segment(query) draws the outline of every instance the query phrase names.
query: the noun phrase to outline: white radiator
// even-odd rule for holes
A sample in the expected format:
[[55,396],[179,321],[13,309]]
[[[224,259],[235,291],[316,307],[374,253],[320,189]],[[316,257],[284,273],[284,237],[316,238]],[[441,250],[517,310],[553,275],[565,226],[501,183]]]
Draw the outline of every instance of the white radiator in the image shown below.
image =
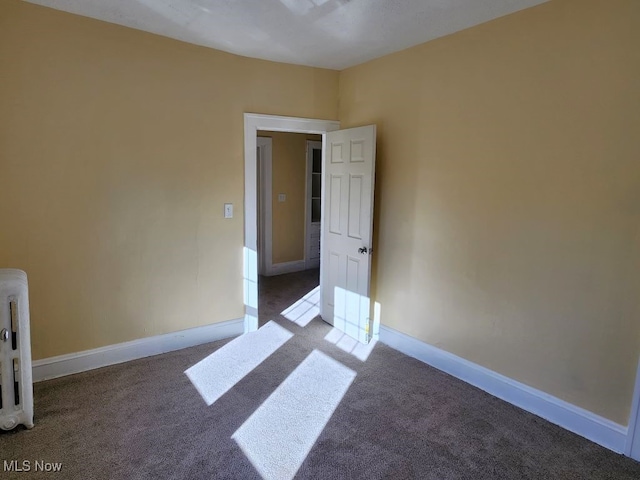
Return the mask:
[[24,271],[12,269],[0,269],[0,428],[6,430],[12,429],[22,423],[28,428],[33,428],[33,395],[30,338],[28,288],[27,277]]

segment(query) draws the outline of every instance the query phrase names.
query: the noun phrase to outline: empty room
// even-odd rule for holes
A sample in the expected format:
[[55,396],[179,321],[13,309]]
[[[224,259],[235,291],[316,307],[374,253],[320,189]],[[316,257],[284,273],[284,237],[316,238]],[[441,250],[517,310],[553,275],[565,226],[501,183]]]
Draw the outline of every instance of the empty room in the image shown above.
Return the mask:
[[0,0],[0,478],[90,479],[382,479],[639,479],[640,470],[640,3],[634,0],[93,0]]

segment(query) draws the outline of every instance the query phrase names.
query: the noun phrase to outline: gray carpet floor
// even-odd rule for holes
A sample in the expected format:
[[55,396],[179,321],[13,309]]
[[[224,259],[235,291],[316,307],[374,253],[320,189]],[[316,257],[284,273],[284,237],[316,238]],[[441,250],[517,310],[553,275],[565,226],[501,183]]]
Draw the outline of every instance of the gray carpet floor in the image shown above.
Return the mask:
[[[355,379],[299,469],[296,478],[317,479],[640,479],[640,465],[508,404],[379,343],[364,363],[324,340],[331,327],[317,318],[303,329],[276,314],[317,284],[317,272],[305,272],[261,280],[260,324],[273,319],[296,335],[211,406],[207,406],[183,372],[229,341],[221,341],[35,384],[36,427],[29,431],[22,428],[0,434],[0,472],[6,460],[30,460],[32,469],[29,473],[1,472],[0,478],[129,479],[246,479],[261,478],[231,436],[287,377],[316,348],[358,373]],[[62,462],[61,473],[33,472],[34,461]]]

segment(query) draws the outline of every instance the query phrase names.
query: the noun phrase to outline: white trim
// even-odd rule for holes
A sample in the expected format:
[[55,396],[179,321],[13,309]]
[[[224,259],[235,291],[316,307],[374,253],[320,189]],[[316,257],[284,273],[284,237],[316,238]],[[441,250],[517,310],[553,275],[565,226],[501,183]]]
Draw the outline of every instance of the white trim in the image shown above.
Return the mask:
[[257,137],[256,142],[262,153],[260,160],[260,167],[259,176],[261,195],[260,203],[262,207],[261,216],[258,226],[262,239],[262,245],[259,245],[259,251],[258,260],[260,264],[260,274],[269,275],[272,269],[272,243],[273,239],[272,232],[273,207],[272,202],[272,137]]
[[80,352],[37,360],[32,363],[34,381],[40,381],[77,373],[181,349],[232,337],[243,333],[244,319],[236,319],[171,333],[159,335]]
[[593,413],[507,377],[385,326],[380,326],[380,341],[395,349],[479,388],[497,397],[618,453],[624,452],[627,428]]
[[[258,130],[291,132],[298,133],[323,134],[329,131],[338,130],[340,126],[339,122],[335,121],[244,113],[244,143],[245,177],[244,218],[245,223],[244,234],[244,261],[247,263],[243,266],[244,280],[245,316],[253,317],[252,311],[257,307],[246,303],[258,298],[258,280],[257,241],[258,234],[257,209],[257,139]],[[257,330],[257,321],[245,320],[245,332]]]
[[[321,213],[320,250],[320,290],[319,313],[320,318],[324,320],[328,318],[328,312],[324,312],[324,305],[322,300],[325,294],[323,282],[324,275],[323,256],[322,250],[326,248],[325,235],[325,205],[324,205],[326,197],[326,180],[325,176],[326,172],[327,144],[327,135],[323,135],[322,140],[321,181]],[[333,324],[333,312],[331,312],[331,324]]]
[[249,332],[257,331],[259,327],[258,320],[257,310],[253,313],[249,313],[245,314],[243,325],[243,329],[244,333]]
[[640,461],[640,362],[639,360],[637,371],[630,418],[629,422],[627,438],[624,454],[636,460]]

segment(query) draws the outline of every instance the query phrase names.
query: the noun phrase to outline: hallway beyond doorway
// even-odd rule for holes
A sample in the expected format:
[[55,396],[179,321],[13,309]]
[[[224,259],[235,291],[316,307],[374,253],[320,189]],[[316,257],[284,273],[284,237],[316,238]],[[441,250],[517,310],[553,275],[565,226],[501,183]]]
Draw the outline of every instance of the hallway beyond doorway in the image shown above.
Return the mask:
[[319,285],[319,269],[311,269],[303,271],[269,277],[265,276],[259,276],[259,297],[258,301],[259,319],[259,327],[265,324],[270,320],[274,320],[279,318],[282,312],[302,297]]

